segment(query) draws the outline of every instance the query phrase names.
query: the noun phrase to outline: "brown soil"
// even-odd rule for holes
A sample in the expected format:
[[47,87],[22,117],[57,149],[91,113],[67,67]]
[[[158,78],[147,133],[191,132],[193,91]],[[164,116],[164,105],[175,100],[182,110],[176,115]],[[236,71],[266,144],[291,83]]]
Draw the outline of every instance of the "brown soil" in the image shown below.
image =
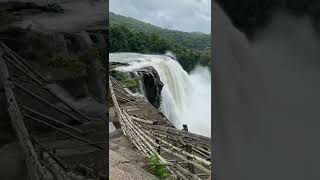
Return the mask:
[[141,154],[134,146],[127,137],[124,136],[121,132],[121,130],[118,130],[110,135],[109,144],[109,179],[116,180],[124,180],[122,179],[131,180],[154,180],[158,178],[146,171],[146,167],[147,159],[142,156]]

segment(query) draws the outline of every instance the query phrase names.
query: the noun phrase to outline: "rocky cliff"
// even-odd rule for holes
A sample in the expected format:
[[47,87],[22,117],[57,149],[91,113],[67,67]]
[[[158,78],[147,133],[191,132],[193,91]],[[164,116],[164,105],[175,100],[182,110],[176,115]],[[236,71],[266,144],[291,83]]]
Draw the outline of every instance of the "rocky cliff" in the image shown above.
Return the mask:
[[151,104],[155,107],[158,108],[160,107],[161,97],[161,91],[163,87],[163,84],[160,79],[159,75],[155,69],[153,67],[149,66],[150,67],[146,67],[136,70],[136,71],[141,77],[144,88],[144,92],[146,97]]
[[[48,82],[48,87],[52,89],[54,93],[63,98],[79,110],[91,117],[98,118],[105,118],[107,110],[105,106],[106,100],[106,91],[105,87],[106,81],[105,75],[107,40],[107,29],[106,25],[107,19],[106,13],[108,9],[106,1],[102,0],[89,1],[81,0],[44,1],[36,0],[22,0],[10,1],[0,0],[0,40],[28,62],[33,67],[47,78]],[[5,158],[6,155],[0,157],[0,169],[5,170],[12,169],[4,175],[1,170],[0,174],[3,179],[16,179],[17,175],[26,173],[24,168],[17,168],[15,164],[24,164],[23,160],[20,156],[18,146],[10,145],[16,141],[15,134],[11,127],[10,119],[7,112],[7,107],[3,88],[0,81],[0,152],[7,152],[8,147],[12,148],[11,153],[10,158]]]

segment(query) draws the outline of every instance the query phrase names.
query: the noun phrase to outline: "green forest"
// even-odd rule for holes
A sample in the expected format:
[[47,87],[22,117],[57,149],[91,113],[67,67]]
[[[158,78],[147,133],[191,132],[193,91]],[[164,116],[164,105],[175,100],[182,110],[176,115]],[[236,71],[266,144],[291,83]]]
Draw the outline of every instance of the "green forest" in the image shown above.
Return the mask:
[[178,44],[188,48],[199,49],[201,49],[206,48],[211,46],[211,36],[210,34],[206,34],[199,32],[193,32],[191,33],[161,28],[148,23],[143,22],[132,18],[123,16],[110,12],[109,14],[110,24],[111,25],[115,25],[120,24],[125,26],[130,30],[139,32],[150,33],[156,33],[165,38],[170,39],[177,43]]
[[210,39],[210,35],[198,33],[190,33],[165,29],[140,21],[111,13],[110,12],[109,47],[110,52],[134,52],[141,53],[164,54],[167,50],[175,54],[179,62],[184,69],[189,72],[197,65],[207,66],[211,66],[211,51],[210,47],[211,43]]

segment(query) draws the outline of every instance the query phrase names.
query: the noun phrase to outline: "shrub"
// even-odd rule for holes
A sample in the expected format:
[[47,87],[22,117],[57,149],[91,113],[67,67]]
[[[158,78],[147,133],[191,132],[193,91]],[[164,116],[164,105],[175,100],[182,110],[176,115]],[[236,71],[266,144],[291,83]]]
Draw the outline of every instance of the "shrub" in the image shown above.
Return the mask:
[[137,78],[133,78],[127,73],[114,70],[111,70],[110,73],[110,75],[116,79],[116,80],[120,82],[122,86],[129,89],[133,92],[138,92],[139,88],[139,79]]
[[74,57],[58,56],[57,56],[50,59],[48,64],[50,68],[51,67],[57,69],[61,69],[69,73],[70,73],[71,76],[76,77],[86,76],[86,67],[85,63]]
[[155,156],[152,156],[149,160],[149,169],[150,173],[154,174],[156,176],[161,179],[164,179],[170,175],[168,171],[167,170],[164,165],[160,164],[160,161],[158,157],[154,155]]

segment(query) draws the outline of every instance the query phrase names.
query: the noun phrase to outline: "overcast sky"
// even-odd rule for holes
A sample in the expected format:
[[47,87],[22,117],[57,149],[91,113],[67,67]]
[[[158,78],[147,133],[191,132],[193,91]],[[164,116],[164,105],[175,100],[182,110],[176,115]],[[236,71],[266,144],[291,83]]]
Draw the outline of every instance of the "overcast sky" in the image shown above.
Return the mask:
[[112,12],[137,19],[165,28],[189,32],[194,32],[196,31],[206,33],[211,33],[211,0],[109,0],[109,7]]

